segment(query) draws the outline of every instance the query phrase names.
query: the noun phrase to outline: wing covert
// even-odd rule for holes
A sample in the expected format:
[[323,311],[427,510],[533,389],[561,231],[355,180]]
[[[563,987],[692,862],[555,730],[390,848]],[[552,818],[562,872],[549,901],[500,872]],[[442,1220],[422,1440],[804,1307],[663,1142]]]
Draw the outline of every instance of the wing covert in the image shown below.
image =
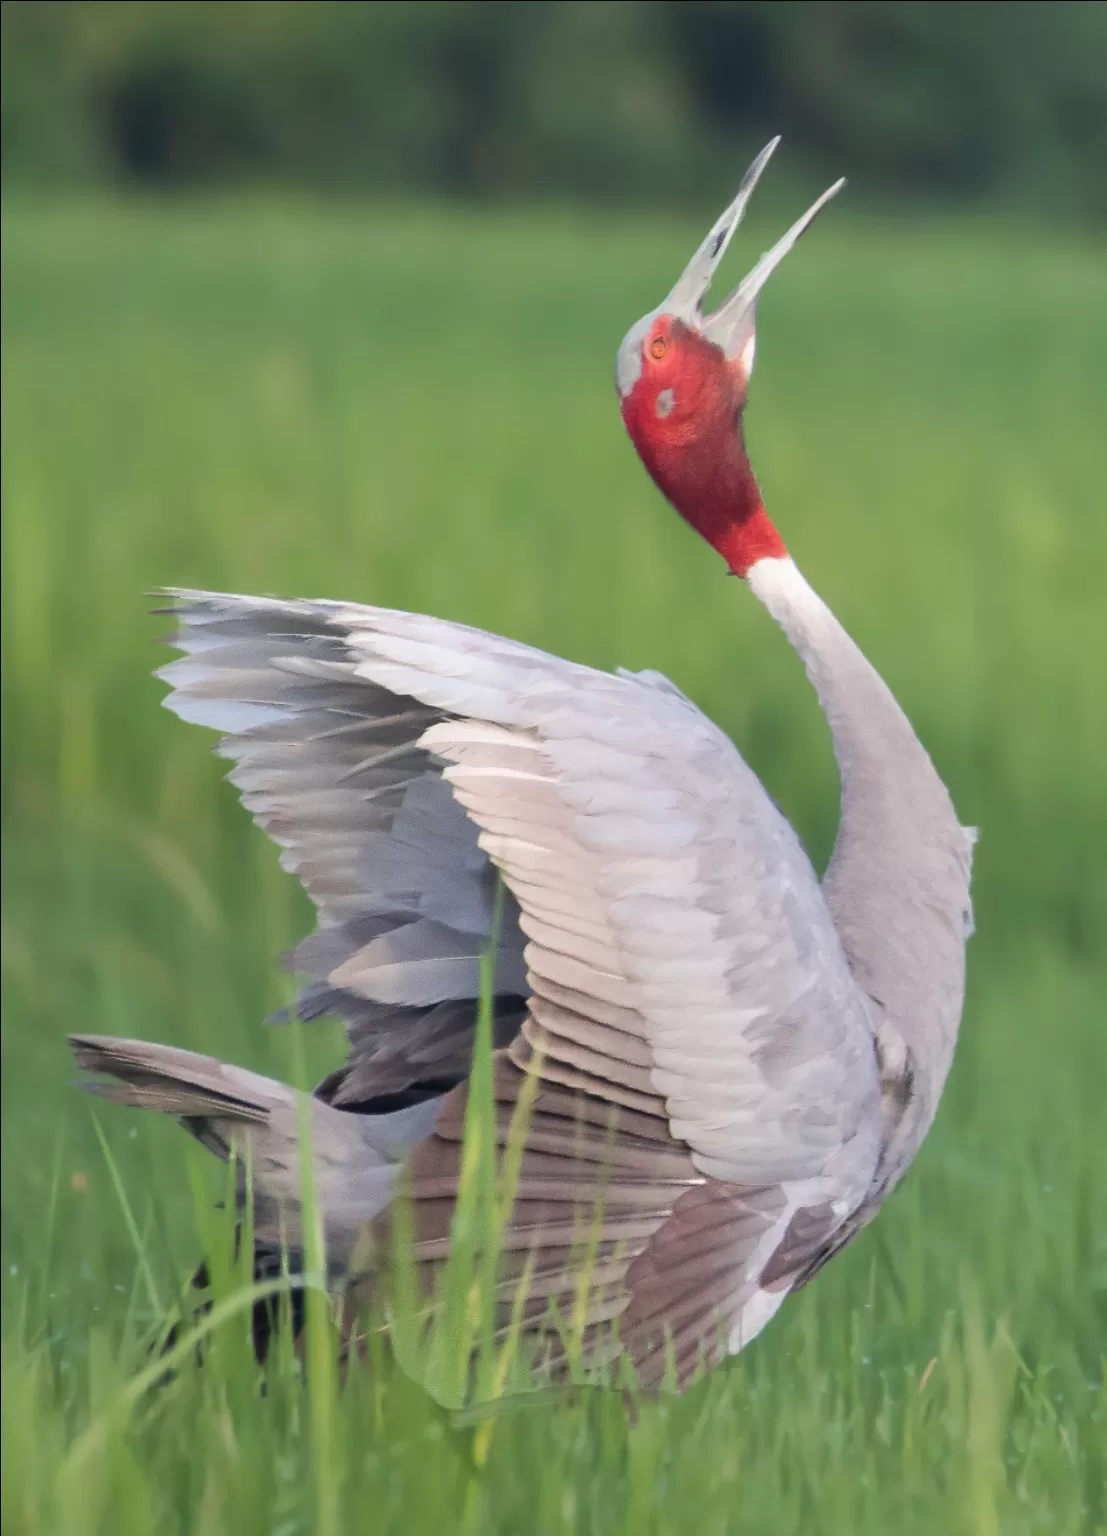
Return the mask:
[[[444,774],[519,903],[529,980],[536,997],[521,1038],[542,1056],[541,1073],[651,1113],[661,1099],[673,1135],[690,1145],[697,1168],[712,1177],[757,1186],[826,1175],[836,1193],[866,1188],[879,1147],[879,1086],[870,1005],[854,982],[810,863],[791,828],[729,740],[670,684],[591,671],[445,622],[371,609],[346,609],[342,616],[362,676],[451,713],[422,737],[422,745],[450,762]],[[635,1040],[638,1049],[613,1052],[612,1028]]]

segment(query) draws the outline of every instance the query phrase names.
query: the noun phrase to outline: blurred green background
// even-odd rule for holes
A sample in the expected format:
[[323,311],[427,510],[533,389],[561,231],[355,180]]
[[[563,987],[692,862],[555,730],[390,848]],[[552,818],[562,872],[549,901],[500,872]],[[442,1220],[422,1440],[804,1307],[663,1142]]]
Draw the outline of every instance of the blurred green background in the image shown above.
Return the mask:
[[610,375],[621,335],[664,294],[753,154],[774,131],[787,135],[724,274],[735,276],[838,173],[852,183],[774,280],[763,303],[747,437],[767,502],[799,562],[896,691],[980,838],[966,1023],[945,1102],[916,1168],[878,1221],[742,1357],[682,1403],[627,1427],[619,1409],[542,1410],[502,1427],[483,1475],[469,1475],[433,1416],[391,1376],[334,1422],[339,1529],[373,1509],[376,1530],[453,1530],[461,1498],[472,1530],[1082,1532],[1102,1523],[1107,1247],[1102,1121],[1107,980],[1104,427],[1107,7],[1099,4],[4,4],[3,1133],[4,1529],[313,1531],[320,1525],[318,1451],[290,1387],[260,1400],[245,1366],[187,1374],[132,1421],[112,1408],[203,1243],[211,1170],[175,1127],[90,1107],[73,1093],[64,1035],[74,1029],[167,1039],[288,1077],[321,1075],[342,1048],[337,1028],[261,1029],[290,989],[274,958],[308,926],[306,904],[222,781],[205,736],[162,713],[147,590],[168,583],[361,599],[458,617],[596,664],[661,668],[729,730],[822,861],[837,820],[834,769],[817,704],[783,638],[652,490],[620,428]]
[[121,181],[167,187],[260,178],[270,183],[379,191],[386,188],[507,197],[539,192],[700,206],[704,176],[734,177],[734,143],[780,131],[816,175],[847,169],[866,191],[1006,201],[1100,217],[1107,211],[1107,5],[1077,0],[937,4],[906,0],[613,0],[369,4],[330,0],[157,0],[55,0],[21,3],[3,5],[3,148],[5,173],[29,181]]

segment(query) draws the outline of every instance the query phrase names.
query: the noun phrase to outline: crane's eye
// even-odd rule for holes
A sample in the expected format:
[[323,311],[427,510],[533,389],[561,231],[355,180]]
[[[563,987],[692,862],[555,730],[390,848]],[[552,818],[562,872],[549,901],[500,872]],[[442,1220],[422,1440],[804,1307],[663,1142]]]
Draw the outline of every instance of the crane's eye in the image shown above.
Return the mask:
[[660,361],[666,356],[668,348],[668,344],[665,338],[661,336],[657,336],[650,343],[649,350],[651,357],[655,360]]

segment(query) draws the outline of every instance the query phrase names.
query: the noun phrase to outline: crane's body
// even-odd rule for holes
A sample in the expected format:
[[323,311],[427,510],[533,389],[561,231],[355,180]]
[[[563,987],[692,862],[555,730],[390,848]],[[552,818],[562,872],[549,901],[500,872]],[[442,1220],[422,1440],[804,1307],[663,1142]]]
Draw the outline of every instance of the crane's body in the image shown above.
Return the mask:
[[[493,1007],[498,1146],[523,1136],[516,1198],[502,1235],[496,1298],[502,1318],[517,1314],[552,1366],[565,1359],[564,1318],[572,1312],[586,1362],[628,1357],[645,1387],[744,1347],[783,1302],[868,1221],[913,1157],[934,1116],[960,1025],[972,844],[931,761],[887,687],[798,571],[762,506],[740,431],[753,357],[755,301],[764,281],[827,198],[820,199],[712,316],[700,304],[772,145],[663,305],[629,332],[616,369],[624,423],[659,488],[768,608],[803,660],[831,729],[843,792],[839,838],[821,885],[790,826],[729,740],[657,673],[607,675],[444,620],[355,605],[174,593],[181,660],[164,669],[176,713],[219,730],[245,804],[276,841],[318,908],[319,928],[292,953],[291,967],[311,978],[296,1003],[301,1019],[331,1014],[346,1020],[350,1059],[319,1087],[310,1107],[315,1178],[332,1272],[355,1299],[374,1295],[396,1192],[411,1202],[414,1257],[430,1278],[448,1252],[457,1192],[483,954],[497,942]],[[282,1085],[205,1057],[141,1042],[75,1037],[79,1061],[118,1080],[97,1087],[111,1098],[176,1114],[220,1155],[249,1148],[259,1255],[298,1244],[299,1097]],[[497,874],[507,893],[495,923]]]

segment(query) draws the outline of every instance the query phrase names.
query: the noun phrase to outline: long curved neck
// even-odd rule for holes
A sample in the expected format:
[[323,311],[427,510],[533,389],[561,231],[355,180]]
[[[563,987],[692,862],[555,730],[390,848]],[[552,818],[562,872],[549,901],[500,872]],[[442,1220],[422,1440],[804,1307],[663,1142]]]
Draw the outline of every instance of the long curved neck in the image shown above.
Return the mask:
[[779,624],[803,662],[829,723],[841,786],[841,816],[834,852],[824,880],[824,893],[855,977],[901,1035],[912,1057],[913,1089],[931,1102],[918,1105],[928,1124],[952,1056],[963,1000],[965,938],[971,929],[969,890],[972,837],[960,826],[945,786],[888,687],[788,557],[758,559],[746,573],[748,584]]

